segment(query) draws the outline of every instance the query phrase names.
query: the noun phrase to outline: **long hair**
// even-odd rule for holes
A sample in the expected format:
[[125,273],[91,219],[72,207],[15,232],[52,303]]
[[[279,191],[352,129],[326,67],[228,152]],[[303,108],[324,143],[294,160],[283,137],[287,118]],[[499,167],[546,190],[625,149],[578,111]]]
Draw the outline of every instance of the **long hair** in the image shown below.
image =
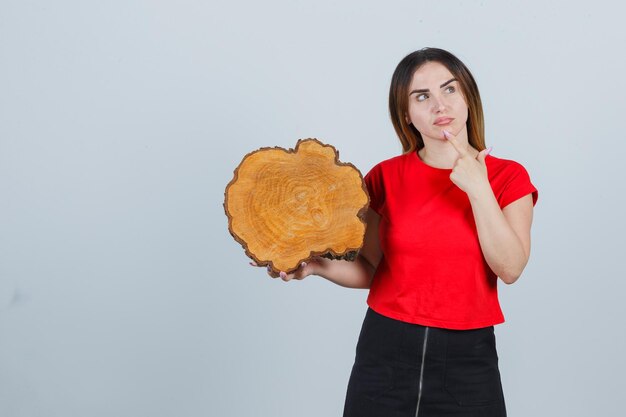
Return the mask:
[[468,119],[466,124],[469,144],[479,151],[485,149],[484,126],[484,120],[482,104],[477,84],[469,70],[458,58],[451,53],[442,49],[426,47],[411,53],[401,60],[394,72],[392,77],[389,94],[389,110],[392,123],[403,147],[403,153],[411,152],[422,149],[424,145],[423,139],[420,133],[412,124],[408,124],[404,116],[408,114],[409,98],[409,90],[413,75],[424,63],[433,61],[438,62],[445,66],[453,75],[457,79],[468,107]]

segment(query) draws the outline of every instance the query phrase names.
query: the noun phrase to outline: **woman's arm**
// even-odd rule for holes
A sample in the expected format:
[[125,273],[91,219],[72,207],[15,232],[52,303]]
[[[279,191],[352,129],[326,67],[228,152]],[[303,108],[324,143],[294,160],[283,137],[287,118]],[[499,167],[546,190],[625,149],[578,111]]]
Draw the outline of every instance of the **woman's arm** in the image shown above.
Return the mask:
[[309,263],[290,274],[276,274],[268,273],[274,278],[281,277],[284,281],[288,281],[292,279],[302,279],[310,275],[318,275],[338,285],[349,288],[360,288],[364,289],[369,288],[375,271],[382,257],[382,252],[380,248],[378,232],[380,217],[375,211],[369,208],[366,217],[366,228],[363,245],[355,261],[337,260],[332,260],[320,257],[312,258]]
[[442,135],[458,152],[460,157],[456,161],[450,176],[451,181],[467,194],[471,204],[481,247],[485,259],[492,271],[506,283],[511,284],[517,280],[528,262],[530,251],[530,231],[533,207],[531,193],[507,205],[504,209],[500,208],[489,182],[485,159],[491,148],[480,151],[477,157],[470,153],[465,146],[458,141],[457,137],[444,130]]
[[370,287],[371,278],[373,277],[373,270],[367,261],[360,254],[354,261],[338,260],[333,260],[320,258],[320,262],[313,264],[310,274],[320,276],[338,285],[348,288],[366,289]]
[[501,278],[504,283],[513,284],[521,275],[528,261],[530,253],[530,233],[533,215],[532,195],[529,194],[507,205],[504,209],[500,209],[492,189],[489,187],[474,195],[468,195],[470,200],[477,229],[480,245],[486,261],[494,273]]

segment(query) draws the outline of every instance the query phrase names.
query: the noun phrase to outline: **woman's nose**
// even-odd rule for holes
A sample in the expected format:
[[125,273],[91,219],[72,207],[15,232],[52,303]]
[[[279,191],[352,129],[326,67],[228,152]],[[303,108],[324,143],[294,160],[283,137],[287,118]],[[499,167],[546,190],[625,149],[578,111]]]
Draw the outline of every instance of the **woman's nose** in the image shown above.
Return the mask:
[[437,112],[440,111],[445,111],[446,109],[447,104],[443,97],[433,97],[433,102],[432,100],[433,106],[433,111]]

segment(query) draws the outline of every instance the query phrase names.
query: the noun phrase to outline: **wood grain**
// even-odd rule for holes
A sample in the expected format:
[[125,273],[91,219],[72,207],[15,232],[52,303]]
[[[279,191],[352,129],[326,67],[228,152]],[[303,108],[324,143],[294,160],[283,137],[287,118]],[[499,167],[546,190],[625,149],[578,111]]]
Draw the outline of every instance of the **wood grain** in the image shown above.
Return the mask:
[[295,149],[274,148],[262,148],[246,155],[234,172],[234,177],[226,187],[224,206],[230,234],[243,246],[247,255],[261,266],[269,265],[273,271],[293,272],[300,264],[313,256],[323,256],[328,258],[354,260],[363,243],[365,228],[365,215],[370,201],[362,175],[354,165],[340,162],[338,150],[314,138],[298,140]]

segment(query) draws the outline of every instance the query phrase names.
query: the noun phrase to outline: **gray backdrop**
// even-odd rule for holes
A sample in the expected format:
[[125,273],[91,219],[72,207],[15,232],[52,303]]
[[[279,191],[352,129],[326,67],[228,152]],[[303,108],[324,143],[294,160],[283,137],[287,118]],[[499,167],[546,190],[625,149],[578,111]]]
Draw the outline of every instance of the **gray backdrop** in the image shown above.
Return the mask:
[[401,148],[388,119],[387,94],[392,71],[403,56],[426,45],[449,49],[468,65],[480,86],[486,117],[486,143],[497,157],[517,160],[527,168],[540,193],[533,224],[531,259],[518,283],[498,287],[506,322],[495,327],[509,416],[620,416],[625,367],[624,304],[624,133],[624,10],[614,2],[466,1],[327,2],[125,1],[0,1],[0,416],[340,416],[368,291],[342,288],[318,277],[286,283],[250,266],[241,246],[229,235],[223,205],[225,187],[244,154],[264,146],[293,147],[299,138],[315,137],[338,148],[341,160],[354,163],[364,174],[378,161],[400,154]]

